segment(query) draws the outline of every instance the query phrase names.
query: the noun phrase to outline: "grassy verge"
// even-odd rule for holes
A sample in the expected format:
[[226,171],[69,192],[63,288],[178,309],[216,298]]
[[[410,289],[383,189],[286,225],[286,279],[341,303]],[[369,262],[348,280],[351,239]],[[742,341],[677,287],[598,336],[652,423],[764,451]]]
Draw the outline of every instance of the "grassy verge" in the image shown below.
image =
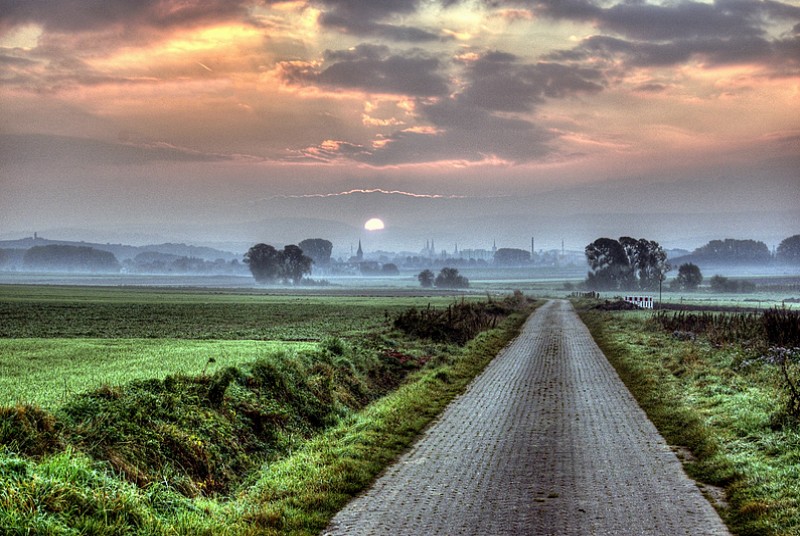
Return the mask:
[[786,398],[777,367],[746,365],[757,350],[752,343],[713,344],[706,336],[687,337],[685,332],[670,333],[660,329],[639,313],[601,313],[583,311],[582,316],[596,340],[645,411],[670,444],[688,448],[693,456],[684,462],[688,473],[698,481],[724,488],[729,506],[721,509],[721,514],[733,532],[740,535],[795,535],[800,533],[800,433],[796,422],[785,417]]

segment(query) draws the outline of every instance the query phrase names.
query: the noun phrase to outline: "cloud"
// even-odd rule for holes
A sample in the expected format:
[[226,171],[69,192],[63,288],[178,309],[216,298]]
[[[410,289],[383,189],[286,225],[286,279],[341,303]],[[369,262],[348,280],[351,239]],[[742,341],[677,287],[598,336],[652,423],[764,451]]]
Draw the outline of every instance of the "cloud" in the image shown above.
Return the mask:
[[438,59],[429,56],[418,50],[413,50],[402,53],[392,53],[387,46],[363,44],[348,50],[329,50],[324,53],[323,68],[308,62],[285,62],[281,64],[281,73],[285,82],[300,85],[315,85],[335,89],[361,90],[366,92],[418,96],[430,96],[443,95],[448,92],[447,79],[439,72],[440,64]]
[[[501,162],[511,164],[552,157],[557,151],[551,143],[558,137],[556,133],[538,125],[534,120],[536,107],[550,99],[560,99],[603,91],[604,85],[602,74],[597,70],[549,62],[526,63],[516,56],[500,50],[459,56],[451,65],[430,64],[430,75],[434,74],[433,68],[461,70],[455,77],[461,81],[455,91],[448,90],[442,74],[437,74],[436,98],[426,98],[423,92],[410,90],[420,87],[420,83],[414,83],[412,88],[405,87],[416,75],[410,73],[401,75],[402,85],[392,82],[392,90],[416,97],[413,116],[414,126],[378,135],[370,146],[362,145],[355,147],[327,142],[307,149],[302,153],[305,158],[328,161],[349,160],[379,166],[446,161],[470,163]],[[388,48],[363,45],[347,51],[328,51],[324,57],[335,62],[324,70],[302,75],[305,80],[319,82],[326,79],[329,87],[358,88],[364,90],[387,90],[386,82],[395,80],[384,74],[392,71],[397,75],[402,69],[385,67],[386,57],[391,57]],[[324,76],[337,66],[355,62],[371,69],[346,69],[347,77]],[[426,71],[417,68],[416,77]]]
[[569,95],[579,93],[597,93],[603,89],[603,75],[599,70],[544,62],[529,64],[520,63],[517,57],[506,52],[488,52],[476,60],[467,62],[466,76],[468,81],[465,89],[459,96],[460,103],[468,107],[476,106],[491,111],[525,111],[549,98],[563,98]]
[[396,16],[406,16],[413,15],[419,8],[420,1],[414,0],[317,0],[316,3],[323,11],[319,19],[321,24],[326,27],[336,29],[345,33],[361,36],[377,37],[396,41],[415,42],[427,42],[441,39],[440,33],[402,24],[393,24],[386,22]]
[[746,0],[717,0],[712,4],[688,1],[674,3],[654,4],[639,1],[616,3],[607,9],[589,0],[535,0],[532,7],[537,14],[553,18],[592,22],[602,30],[616,33],[624,37],[649,41],[659,41],[676,39],[748,36],[764,36],[766,27],[775,21],[800,20],[800,7],[774,1]]
[[55,1],[43,0],[0,0],[0,30],[18,25],[32,23],[43,26],[46,30],[67,33],[105,30],[110,26],[133,28],[142,26],[163,29],[195,26],[203,23],[245,19],[253,0],[59,0]]
[[345,191],[333,193],[318,193],[270,196],[268,199],[296,199],[325,198],[342,197],[356,195],[374,195],[399,196],[420,199],[461,199],[486,198],[486,196],[477,197],[460,195],[444,194],[427,194],[398,190],[388,190],[379,188],[365,189],[358,188]]
[[613,37],[596,35],[586,38],[574,49],[547,54],[545,58],[556,61],[579,61],[595,66],[602,64],[608,69],[616,68],[621,61],[625,68],[677,66],[694,59],[700,61],[705,67],[712,67],[736,64],[755,64],[779,72],[798,74],[800,66],[800,38],[790,38],[783,40],[770,41],[761,37],[744,35],[725,39],[717,38],[696,38],[660,43],[641,41],[631,41]]
[[[717,0],[712,4],[697,2],[654,4],[642,2],[621,2],[606,8],[588,0],[539,0],[533,3],[537,14],[554,18],[591,22],[602,32],[584,39],[574,49],[551,52],[543,57],[553,61],[582,62],[586,65],[610,71],[643,67],[662,67],[679,65],[695,59],[706,67],[745,64],[761,66],[776,76],[796,76],[800,71],[800,38],[796,29],[800,20],[800,8],[777,1],[731,0]],[[786,31],[793,24],[794,30]]]

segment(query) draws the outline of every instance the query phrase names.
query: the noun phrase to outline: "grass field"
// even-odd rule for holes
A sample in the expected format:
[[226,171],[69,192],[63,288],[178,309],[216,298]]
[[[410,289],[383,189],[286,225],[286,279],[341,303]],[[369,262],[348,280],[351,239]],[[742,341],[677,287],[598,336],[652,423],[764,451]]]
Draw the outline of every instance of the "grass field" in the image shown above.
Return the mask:
[[735,534],[784,536],[800,534],[800,421],[787,412],[787,391],[779,367],[760,362],[759,356],[768,352],[769,342],[744,335],[752,332],[740,325],[738,334],[725,333],[723,328],[713,328],[710,334],[663,330],[651,320],[654,314],[639,312],[584,312],[584,318],[609,359],[668,442],[692,452],[685,464],[690,474],[701,481],[724,488],[728,506],[720,511]]
[[[0,534],[187,534],[317,534],[331,516],[407,446],[515,334],[531,307],[520,295],[481,307],[488,297],[420,296],[415,292],[378,292],[379,296],[360,296],[353,292],[269,294],[259,289],[171,289],[100,287],[0,286]],[[463,326],[495,326],[467,343],[413,337],[414,321],[396,328],[394,320],[414,306],[425,313],[408,317],[429,324],[445,319],[463,319],[464,325],[442,326],[435,333],[460,332]]]
[[160,378],[177,373],[189,374],[212,373],[221,367],[241,364],[277,352],[292,352],[329,337],[354,339],[385,326],[388,318],[412,306],[445,306],[454,300],[449,296],[423,297],[298,296],[272,295],[250,290],[225,290],[47,286],[5,286],[0,290],[0,405],[24,402],[50,407],[64,401],[69,395],[106,384],[115,385],[136,379]]
[[162,379],[169,375],[179,374],[196,375],[205,373],[212,374],[223,367],[235,366],[277,353],[285,353],[289,360],[295,352],[315,347],[316,343],[306,343],[275,341],[188,340],[164,339],[24,338],[20,339],[0,339],[0,405],[31,404],[52,408],[67,401],[72,395],[104,385],[120,385],[134,380],[152,378]]

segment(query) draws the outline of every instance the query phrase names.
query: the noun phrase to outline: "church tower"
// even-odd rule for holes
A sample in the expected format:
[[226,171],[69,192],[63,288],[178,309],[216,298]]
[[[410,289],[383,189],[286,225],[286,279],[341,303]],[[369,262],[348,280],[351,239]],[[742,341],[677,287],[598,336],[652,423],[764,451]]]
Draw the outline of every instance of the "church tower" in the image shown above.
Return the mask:
[[362,261],[363,259],[363,251],[361,241],[359,238],[358,248],[356,253],[356,257],[358,261]]

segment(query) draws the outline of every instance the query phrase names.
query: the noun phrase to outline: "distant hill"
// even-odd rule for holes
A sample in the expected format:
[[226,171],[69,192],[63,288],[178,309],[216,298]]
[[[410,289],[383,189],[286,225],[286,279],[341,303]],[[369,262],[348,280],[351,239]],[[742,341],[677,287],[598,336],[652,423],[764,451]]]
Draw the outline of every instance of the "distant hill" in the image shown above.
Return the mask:
[[133,258],[142,253],[151,252],[182,257],[191,257],[198,258],[208,261],[214,261],[218,259],[229,261],[236,259],[241,259],[241,255],[208,247],[169,243],[140,246],[134,246],[122,244],[98,243],[93,243],[81,241],[73,241],[51,240],[40,237],[28,237],[23,239],[0,241],[0,249],[9,250],[27,250],[35,246],[62,245],[81,247],[90,247],[97,250],[111,252],[120,262]]

